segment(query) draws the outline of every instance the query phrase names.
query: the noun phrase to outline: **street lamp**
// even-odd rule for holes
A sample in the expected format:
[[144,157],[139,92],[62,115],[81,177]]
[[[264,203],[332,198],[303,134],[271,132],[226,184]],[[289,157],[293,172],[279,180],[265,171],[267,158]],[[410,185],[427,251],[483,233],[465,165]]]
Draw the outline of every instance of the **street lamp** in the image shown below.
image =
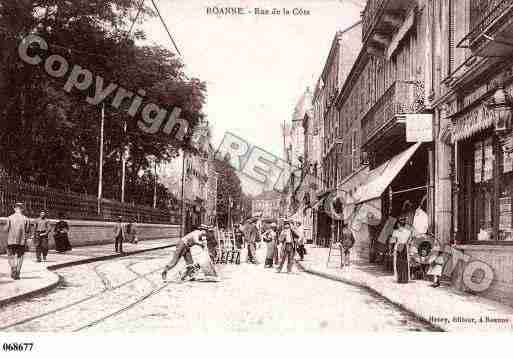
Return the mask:
[[510,95],[508,93],[504,88],[503,84],[499,84],[497,89],[486,105],[491,111],[491,116],[493,117],[494,125],[494,130],[499,139],[500,142],[506,152],[511,152],[512,148],[511,144],[512,140],[510,135],[511,131],[511,125],[513,113],[513,102]]
[[487,104],[488,108],[492,110],[492,115],[494,119],[494,123],[495,131],[498,135],[504,135],[509,133],[511,129],[512,110],[513,104],[511,97],[504,88],[504,85],[499,85],[498,89],[496,90],[491,99]]

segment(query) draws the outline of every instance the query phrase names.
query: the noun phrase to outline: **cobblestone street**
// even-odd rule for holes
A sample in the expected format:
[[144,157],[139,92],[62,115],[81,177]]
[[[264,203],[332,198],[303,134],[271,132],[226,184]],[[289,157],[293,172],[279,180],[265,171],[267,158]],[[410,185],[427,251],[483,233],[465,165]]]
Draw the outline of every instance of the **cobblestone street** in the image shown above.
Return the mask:
[[[192,282],[163,284],[160,278],[160,271],[172,253],[170,249],[156,251],[107,261],[71,267],[57,271],[62,278],[62,284],[53,291],[31,299],[9,305],[0,310],[1,326],[0,331],[14,331],[18,332],[37,331],[59,332],[84,331],[96,333],[107,332],[152,332],[181,334],[214,332],[237,333],[243,332],[290,333],[329,331],[427,331],[433,328],[377,297],[361,289],[301,272],[290,274],[278,274],[273,270],[244,263],[238,266],[230,264],[216,266],[221,277],[219,282]],[[175,268],[175,272],[183,267],[183,262]],[[169,273],[170,277],[174,277],[175,273]]]

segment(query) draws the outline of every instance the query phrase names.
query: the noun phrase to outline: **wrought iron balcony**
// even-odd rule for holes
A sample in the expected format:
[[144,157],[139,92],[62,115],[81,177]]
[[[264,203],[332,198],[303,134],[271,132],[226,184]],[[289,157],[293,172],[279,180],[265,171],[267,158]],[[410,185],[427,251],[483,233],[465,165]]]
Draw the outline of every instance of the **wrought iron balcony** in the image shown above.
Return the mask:
[[412,0],[367,0],[367,3],[361,15],[362,21],[362,38],[365,42],[369,36],[376,34],[379,35],[384,34],[388,36],[396,31],[401,25],[404,18],[405,12],[412,4]]
[[362,120],[362,135],[364,145],[372,139],[379,136],[381,131],[394,125],[397,119],[401,114],[421,112],[424,109],[421,89],[423,88],[420,83],[401,81],[395,81],[385,92],[365,115]]
[[513,52],[513,0],[471,0],[470,5],[470,31],[458,45],[462,47],[468,47],[476,54],[482,56],[504,56]]

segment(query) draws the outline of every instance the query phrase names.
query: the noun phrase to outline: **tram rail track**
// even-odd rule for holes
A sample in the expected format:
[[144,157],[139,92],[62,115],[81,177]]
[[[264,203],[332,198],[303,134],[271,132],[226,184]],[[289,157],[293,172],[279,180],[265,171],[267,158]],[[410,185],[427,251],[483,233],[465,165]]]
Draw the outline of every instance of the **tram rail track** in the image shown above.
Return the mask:
[[[115,286],[109,287],[104,280],[97,270],[98,265],[92,268],[104,285],[104,289],[100,291],[80,299],[51,310],[19,320],[13,323],[0,327],[0,331],[5,331],[34,321],[39,319],[58,314],[75,306],[94,300],[107,293],[113,292],[119,289],[134,283],[139,280],[147,280],[154,287],[154,282],[148,279],[148,277],[162,270],[165,266],[159,266],[158,268],[147,273],[141,274],[132,269],[131,272],[137,275],[136,277]],[[98,323],[122,312],[127,310],[160,291],[164,289],[169,283],[168,283],[144,295],[133,302],[93,322],[98,322]],[[81,330],[96,324],[89,323],[78,328]],[[111,282],[107,280],[107,284]]]

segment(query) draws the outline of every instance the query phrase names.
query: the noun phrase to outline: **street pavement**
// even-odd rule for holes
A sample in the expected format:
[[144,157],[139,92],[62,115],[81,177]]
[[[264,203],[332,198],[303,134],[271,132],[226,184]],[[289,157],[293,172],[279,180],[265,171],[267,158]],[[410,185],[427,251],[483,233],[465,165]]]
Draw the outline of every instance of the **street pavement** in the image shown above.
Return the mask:
[[[83,247],[76,247],[72,251],[61,254],[54,251],[50,251],[46,262],[37,263],[35,253],[33,252],[26,252],[21,274],[21,279],[16,281],[11,278],[7,255],[0,255],[0,306],[11,301],[53,288],[59,283],[59,276],[48,269],[56,266],[60,266],[79,261],[88,261],[109,256],[117,256],[113,249],[113,244],[106,244]],[[128,253],[136,251],[142,251],[154,248],[172,245],[176,242],[176,239],[170,238],[168,239],[146,240],[136,244],[128,243],[124,243],[124,251]]]
[[[228,333],[313,333],[353,331],[361,332],[414,331],[429,331],[434,329],[431,325],[417,319],[401,309],[363,289],[331,280],[325,279],[295,270],[293,274],[277,273],[272,269],[245,263],[216,265],[220,276],[218,282],[171,282],[164,284],[159,276],[162,268],[170,259],[174,249],[165,249],[59,269],[55,272],[63,278],[60,285],[50,292],[0,308],[0,331],[30,332],[34,331],[57,332],[81,331],[95,333],[124,333],[157,332],[161,334]],[[169,275],[172,280],[184,265],[182,261]],[[195,249],[193,255],[198,255],[199,249]],[[261,249],[258,256],[264,256]]]
[[444,283],[438,289],[430,286],[431,282],[420,280],[413,280],[406,284],[400,284],[396,282],[392,273],[384,272],[381,265],[368,263],[355,257],[355,253],[352,253],[351,266],[344,268],[340,268],[340,257],[333,257],[328,264],[328,248],[308,248],[308,254],[300,264],[307,272],[319,276],[332,278],[364,288],[377,293],[391,302],[413,313],[418,317],[430,322],[445,331],[465,332],[502,331],[510,332],[513,328],[513,307],[475,295],[458,291]]

